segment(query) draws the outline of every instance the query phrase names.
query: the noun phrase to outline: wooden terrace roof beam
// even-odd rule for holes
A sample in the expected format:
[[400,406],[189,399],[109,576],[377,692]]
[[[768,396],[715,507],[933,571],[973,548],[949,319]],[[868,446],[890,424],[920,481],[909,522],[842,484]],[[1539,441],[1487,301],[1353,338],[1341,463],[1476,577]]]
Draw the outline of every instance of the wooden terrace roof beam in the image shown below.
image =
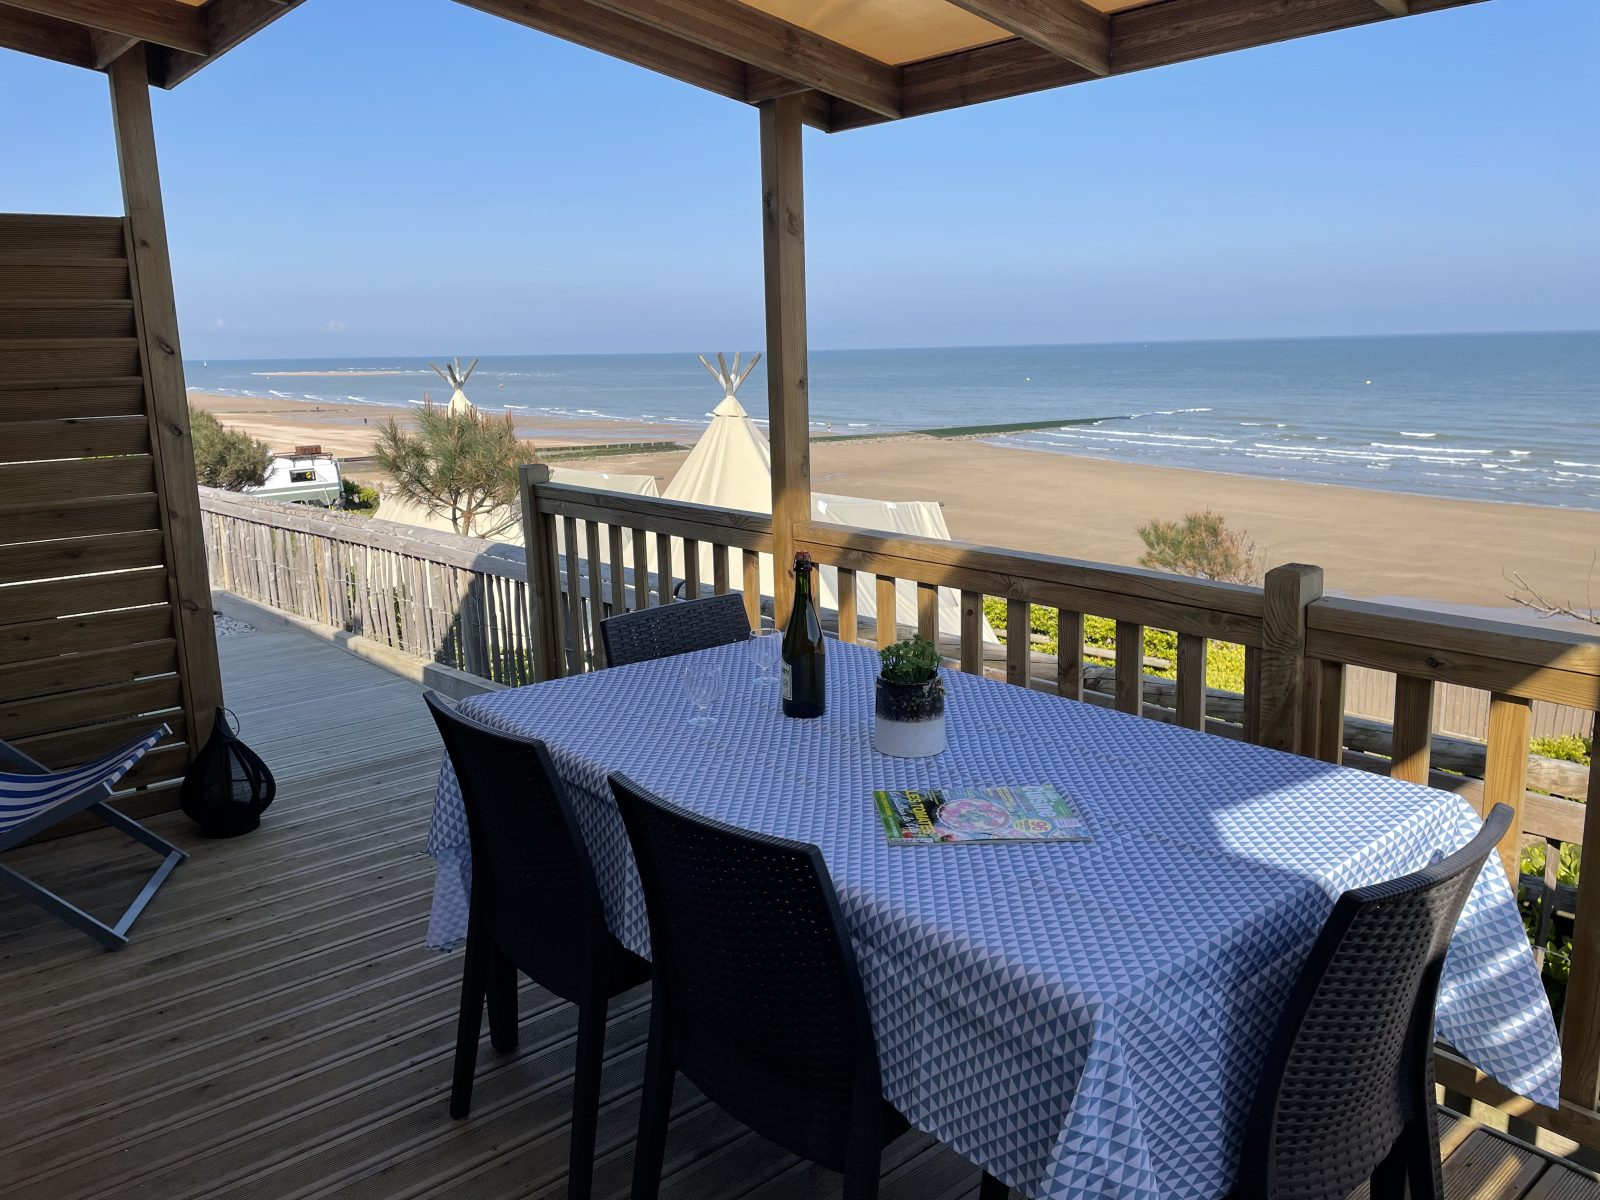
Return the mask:
[[163,0],[5,0],[10,7],[70,22],[94,30],[202,55],[209,53],[211,45],[205,10]]
[[595,0],[596,4],[617,15],[642,22],[667,35],[686,40],[749,65],[795,81],[830,96],[856,104],[880,116],[890,118],[901,116],[901,70],[736,0]]
[[806,92],[806,122],[826,131],[831,118],[827,98],[807,90],[803,84],[745,64],[734,58],[605,9],[590,0],[456,0],[463,5],[496,16],[730,98],[753,103],[781,95]]
[[[1110,17],[1080,0],[948,0],[952,4],[1007,30],[1022,39],[1054,54],[1098,77],[1111,73]],[[1404,0],[1376,0],[1381,3],[1404,3]]]
[[81,67],[92,67],[94,56],[89,30],[78,25],[0,3],[0,47]]
[[1378,5],[1394,16],[1401,17],[1410,15],[1411,10],[1408,0],[1374,0]]
[[[1391,19],[1378,0],[1166,0],[1111,15],[1112,75],[1116,75]],[[902,68],[903,116],[915,116],[1097,79],[1097,75],[1019,38],[908,64]],[[839,130],[880,123],[880,115],[837,103],[832,108],[832,129]],[[1481,0],[1409,0],[1409,16],[1452,8]]]
[[188,78],[201,68],[255,34],[300,4],[304,0],[212,0],[205,7],[197,10],[205,17],[208,51],[200,54],[158,46],[152,48],[150,71],[152,85],[170,88]]

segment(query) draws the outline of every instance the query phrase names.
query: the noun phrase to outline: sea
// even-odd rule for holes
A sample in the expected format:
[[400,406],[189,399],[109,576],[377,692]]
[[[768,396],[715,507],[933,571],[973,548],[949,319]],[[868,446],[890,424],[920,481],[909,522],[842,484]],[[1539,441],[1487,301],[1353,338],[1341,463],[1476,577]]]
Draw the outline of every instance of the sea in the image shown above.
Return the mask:
[[[1035,451],[1420,494],[1600,510],[1600,331],[867,350],[812,350],[810,357],[811,414],[815,437],[958,428],[984,441]],[[683,428],[686,441],[703,425],[722,392],[691,352],[617,355],[483,357],[465,390],[483,410],[575,418],[601,437],[610,423],[649,421]],[[185,367],[191,390],[342,405],[391,405],[448,399],[449,390],[423,358],[403,357],[189,362]],[[767,417],[764,363],[750,377],[738,395],[755,419]],[[348,372],[321,378],[280,372]]]

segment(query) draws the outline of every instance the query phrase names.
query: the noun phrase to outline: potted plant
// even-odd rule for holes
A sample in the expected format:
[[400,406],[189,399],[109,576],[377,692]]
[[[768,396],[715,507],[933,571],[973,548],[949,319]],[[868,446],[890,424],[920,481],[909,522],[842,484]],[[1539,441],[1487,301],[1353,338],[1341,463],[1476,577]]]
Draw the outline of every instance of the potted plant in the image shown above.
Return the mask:
[[945,689],[939,673],[940,660],[936,645],[919,635],[881,649],[881,671],[876,683],[874,746],[878,752],[895,757],[912,758],[934,756],[945,750]]

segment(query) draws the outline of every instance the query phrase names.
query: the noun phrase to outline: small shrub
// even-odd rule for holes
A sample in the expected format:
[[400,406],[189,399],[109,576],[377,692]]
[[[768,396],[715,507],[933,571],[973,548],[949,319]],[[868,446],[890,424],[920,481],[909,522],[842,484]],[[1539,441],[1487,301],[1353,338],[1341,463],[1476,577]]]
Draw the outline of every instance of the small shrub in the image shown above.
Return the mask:
[[1557,737],[1535,738],[1530,741],[1530,750],[1533,754],[1548,758],[1572,762],[1590,766],[1593,752],[1593,738],[1585,738],[1575,734],[1568,734]]
[[189,412],[197,479],[201,485],[236,490],[259,486],[264,482],[272,457],[270,449],[263,443],[238,430],[227,430],[212,413],[191,406]]
[[342,492],[345,509],[365,512],[369,515],[376,512],[380,503],[380,495],[376,488],[345,478],[342,482]]
[[[1209,687],[1238,692],[1244,691],[1244,646],[1211,640],[1208,644],[1206,679]],[[1144,635],[1144,653],[1147,658],[1161,659],[1167,665],[1160,667],[1146,666],[1146,674],[1167,678],[1176,678],[1176,637],[1175,632],[1146,627]],[[1058,611],[1051,607],[1036,605],[1030,607],[1030,631],[1044,639],[1038,648],[1047,653],[1059,653]],[[1114,652],[1116,644],[1116,622],[1108,618],[1089,616],[1084,621],[1084,641],[1087,646]],[[984,612],[992,627],[1005,639],[1008,612],[1006,600],[996,597],[985,597]]]
[[1228,529],[1224,516],[1209,511],[1188,513],[1179,522],[1155,519],[1137,529],[1146,548],[1139,560],[1141,566],[1213,580],[1245,584],[1258,583],[1261,577],[1255,546],[1244,533]]

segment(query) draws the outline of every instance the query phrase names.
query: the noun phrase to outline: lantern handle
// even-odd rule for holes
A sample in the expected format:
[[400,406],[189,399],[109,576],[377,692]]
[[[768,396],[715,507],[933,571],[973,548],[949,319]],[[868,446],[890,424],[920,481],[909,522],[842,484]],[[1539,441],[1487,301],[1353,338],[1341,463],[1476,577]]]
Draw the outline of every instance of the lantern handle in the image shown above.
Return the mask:
[[234,738],[238,737],[241,726],[236,716],[231,709],[219,706],[216,711],[216,719],[218,723],[222,724],[229,737]]

